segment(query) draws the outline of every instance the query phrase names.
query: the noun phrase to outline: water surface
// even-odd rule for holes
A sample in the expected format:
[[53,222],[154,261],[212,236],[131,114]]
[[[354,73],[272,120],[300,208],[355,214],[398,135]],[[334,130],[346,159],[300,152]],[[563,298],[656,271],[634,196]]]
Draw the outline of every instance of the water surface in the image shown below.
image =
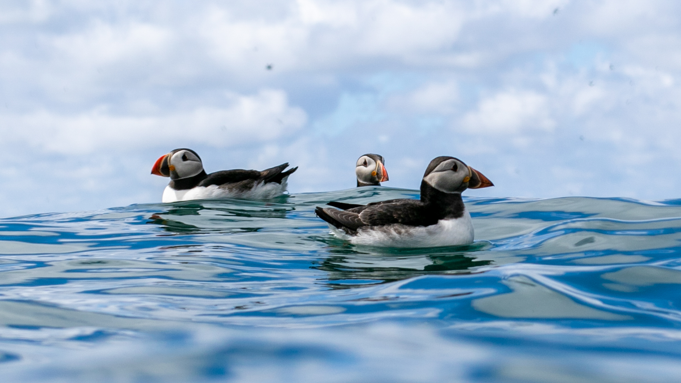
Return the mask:
[[130,206],[94,212],[44,214],[0,220],[0,371],[4,381],[39,382],[166,382],[170,381],[391,382],[434,381],[487,382],[599,381],[614,382],[668,382],[681,375],[681,289],[681,201],[652,203],[626,199],[565,198],[537,200],[466,198],[476,229],[476,242],[470,246],[426,249],[388,249],[353,246],[331,236],[325,223],[314,215],[314,207],[330,200],[363,203],[393,198],[418,198],[417,191],[382,188],[363,188],[336,192],[290,195],[271,201],[204,201]]

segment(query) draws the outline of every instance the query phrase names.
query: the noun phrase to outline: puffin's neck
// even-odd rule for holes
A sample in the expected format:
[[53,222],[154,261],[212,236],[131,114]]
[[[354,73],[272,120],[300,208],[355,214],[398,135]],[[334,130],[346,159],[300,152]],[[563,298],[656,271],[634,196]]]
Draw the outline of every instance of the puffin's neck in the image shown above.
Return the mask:
[[450,193],[445,193],[434,188],[429,184],[422,180],[421,187],[421,195],[420,199],[426,207],[426,208],[431,209],[438,215],[440,219],[453,218],[458,218],[463,216],[465,208],[460,192]]
[[375,181],[371,183],[365,183],[357,179],[357,187],[372,186],[378,186],[382,185],[379,183],[381,182]]
[[207,173],[203,169],[201,172],[194,176],[178,179],[171,179],[169,186],[176,190],[183,190],[190,189],[197,186],[199,183],[207,177]]

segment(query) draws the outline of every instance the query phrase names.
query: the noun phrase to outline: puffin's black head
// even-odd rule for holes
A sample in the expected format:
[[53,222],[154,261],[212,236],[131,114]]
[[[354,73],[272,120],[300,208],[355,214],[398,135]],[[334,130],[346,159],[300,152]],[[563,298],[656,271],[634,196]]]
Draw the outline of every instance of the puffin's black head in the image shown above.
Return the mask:
[[456,158],[448,156],[441,156],[432,160],[428,166],[423,177],[423,181],[435,189],[447,193],[460,193],[469,188],[481,188],[494,186],[492,182],[480,172],[467,165],[462,161]]
[[171,152],[159,158],[152,167],[151,174],[167,177],[170,177],[172,180],[181,179],[194,176],[203,172],[202,162],[197,153],[190,149],[184,148],[180,148],[171,151]]
[[380,182],[384,182],[389,180],[387,171],[384,165],[384,160],[382,156],[375,154],[365,154],[358,159],[356,165],[356,173],[358,186],[367,185],[380,185]]

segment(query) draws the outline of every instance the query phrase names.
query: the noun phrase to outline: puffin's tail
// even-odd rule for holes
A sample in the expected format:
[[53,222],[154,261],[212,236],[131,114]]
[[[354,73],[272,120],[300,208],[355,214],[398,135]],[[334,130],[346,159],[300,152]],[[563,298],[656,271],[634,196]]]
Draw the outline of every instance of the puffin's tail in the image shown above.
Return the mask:
[[328,214],[323,208],[318,206],[315,210],[316,215],[323,220],[337,228],[342,229],[343,225]]
[[289,165],[287,162],[283,164],[267,169],[261,172],[264,178],[265,183],[275,182],[281,184],[284,179],[296,171],[299,167],[294,167],[288,170],[284,171]]
[[358,228],[365,226],[360,217],[359,214],[330,208],[316,207],[315,212],[318,216],[329,224],[344,231],[345,233],[353,235],[357,233]]

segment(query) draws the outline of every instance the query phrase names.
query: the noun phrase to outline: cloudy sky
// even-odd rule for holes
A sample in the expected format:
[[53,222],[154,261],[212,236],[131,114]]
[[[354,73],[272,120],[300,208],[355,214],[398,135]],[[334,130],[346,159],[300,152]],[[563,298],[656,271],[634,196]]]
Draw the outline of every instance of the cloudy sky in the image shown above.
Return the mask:
[[375,152],[384,155],[393,187],[417,189],[426,164],[437,155],[455,155],[486,175],[498,186],[466,194],[503,197],[612,196],[659,200],[681,197],[681,149],[681,1],[602,1],[535,0],[463,1],[314,0],[165,2],[140,0],[108,2],[86,1],[1,0],[0,5],[0,178],[0,216],[45,212],[87,210],[158,201],[168,180],[148,174],[156,158],[177,147],[190,147],[199,152],[208,171],[236,168],[263,168],[287,162],[301,167],[288,183],[291,193],[345,189],[354,186],[354,162],[362,153]]

